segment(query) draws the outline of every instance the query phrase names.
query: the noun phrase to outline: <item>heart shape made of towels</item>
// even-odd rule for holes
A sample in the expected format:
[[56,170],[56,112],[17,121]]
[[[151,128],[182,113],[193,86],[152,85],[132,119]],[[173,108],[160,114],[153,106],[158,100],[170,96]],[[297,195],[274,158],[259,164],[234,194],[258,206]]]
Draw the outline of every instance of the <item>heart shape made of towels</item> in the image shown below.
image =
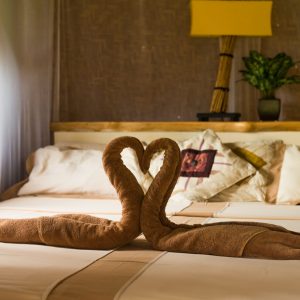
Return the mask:
[[[272,224],[249,222],[223,222],[204,225],[198,224],[192,225],[172,223],[166,216],[165,207],[180,174],[181,160],[180,150],[176,142],[166,138],[156,140],[150,143],[145,150],[138,139],[131,137],[121,137],[109,142],[103,154],[103,165],[111,182],[116,189],[122,204],[122,218],[120,222],[114,222],[109,220],[83,215],[59,215],[52,217],[44,217],[33,219],[11,220],[0,220],[0,241],[16,243],[38,243],[56,246],[91,249],[111,249],[125,244],[133,240],[140,232],[140,227],[146,238],[156,250],[216,255],[234,257],[247,257],[277,259],[300,259],[300,234]],[[123,164],[121,157],[122,150],[128,147],[135,150],[141,170],[146,173],[149,169],[152,156],[157,152],[165,151],[164,162],[145,195],[134,176]]]

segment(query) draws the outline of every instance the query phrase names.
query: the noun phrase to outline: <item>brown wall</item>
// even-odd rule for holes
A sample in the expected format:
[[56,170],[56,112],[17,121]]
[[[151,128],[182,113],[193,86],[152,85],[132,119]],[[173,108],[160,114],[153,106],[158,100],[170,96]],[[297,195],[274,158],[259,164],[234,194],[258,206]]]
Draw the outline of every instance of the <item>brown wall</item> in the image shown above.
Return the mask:
[[[61,0],[60,51],[61,58],[60,73],[60,121],[101,121],[184,120],[195,120],[195,113],[208,111],[218,63],[218,38],[193,38],[189,36],[190,19],[189,0]],[[258,49],[271,56],[280,51],[284,51],[300,61],[300,22],[297,17],[300,13],[300,0],[274,0],[273,24],[274,36],[270,38],[240,38],[237,43],[229,110],[242,112],[243,119],[256,120],[257,93],[245,83],[236,83],[235,80],[239,79],[238,71],[241,67],[241,56],[247,55],[250,49]],[[300,119],[300,85],[283,88],[279,94],[283,102],[282,119]]]

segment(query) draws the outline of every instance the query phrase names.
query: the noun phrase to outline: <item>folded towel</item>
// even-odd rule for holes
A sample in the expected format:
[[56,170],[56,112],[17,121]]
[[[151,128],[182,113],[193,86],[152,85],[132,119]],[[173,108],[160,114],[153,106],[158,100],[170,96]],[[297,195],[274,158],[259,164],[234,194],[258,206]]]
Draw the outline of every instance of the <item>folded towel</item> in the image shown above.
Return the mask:
[[103,154],[103,165],[110,180],[117,192],[122,205],[122,218],[120,222],[116,222],[109,220],[85,215],[67,214],[50,217],[43,217],[32,219],[4,220],[0,220],[0,241],[14,243],[33,243],[85,249],[110,249],[127,244],[140,234],[140,211],[144,193],[133,174],[124,166],[121,157],[121,153],[123,149],[129,147],[135,150],[141,166],[144,150],[143,146],[137,139],[129,137],[123,137],[114,140],[107,146]]
[[223,222],[204,225],[191,225],[183,224],[177,225],[168,220],[165,214],[165,207],[179,176],[181,167],[181,158],[180,151],[176,143],[169,139],[159,139],[148,145],[143,158],[143,173],[149,169],[151,158],[156,152],[165,151],[165,156],[163,165],[153,181],[143,200],[141,211],[141,228],[147,240],[152,244],[153,248],[165,251],[195,253],[234,257],[246,257],[276,259],[300,259],[300,234],[295,232],[289,231],[282,227],[270,224],[250,222]]

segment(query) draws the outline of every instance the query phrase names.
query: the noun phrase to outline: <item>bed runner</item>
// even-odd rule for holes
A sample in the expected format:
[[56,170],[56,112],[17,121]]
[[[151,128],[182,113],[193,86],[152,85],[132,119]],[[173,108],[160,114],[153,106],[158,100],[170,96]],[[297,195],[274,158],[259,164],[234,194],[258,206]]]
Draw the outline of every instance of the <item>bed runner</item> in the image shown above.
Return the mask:
[[[239,300],[250,293],[248,299],[297,299],[300,292],[299,282],[300,278],[299,272],[300,266],[300,261],[280,261],[247,259],[176,253],[169,253],[152,250],[147,241],[141,236],[129,245],[111,253],[82,271],[75,274],[57,286],[49,296],[47,300],[78,300],[82,299],[89,300],[101,299],[106,300],[163,299],[199,299],[199,295],[206,299],[222,299],[235,297]],[[190,224],[211,222],[212,218],[175,216],[171,218],[173,222]],[[249,289],[249,283],[260,287],[255,289]],[[298,230],[300,232],[300,224],[297,220]]]
[[[112,300],[130,281],[153,261],[160,257],[164,252],[153,250],[142,234],[130,244],[110,253],[106,256],[92,264],[83,270],[66,279],[54,288],[48,296],[47,300],[79,300],[83,299],[88,300]],[[175,222],[191,224],[195,222],[199,223],[203,223],[208,219],[204,218],[195,218],[180,216],[175,216],[170,219]]]
[[83,300],[81,299],[90,300],[109,300],[114,299],[114,297],[120,289],[127,281],[144,267],[152,260],[162,253],[159,251],[152,250],[146,240],[140,238],[137,239],[129,245],[125,246],[118,250],[114,251],[80,272],[69,278],[56,287],[47,298],[49,300]]
[[205,202],[193,202],[191,205],[184,209],[175,213],[174,215],[177,216],[198,217],[212,217],[217,213],[221,212],[225,209],[231,204],[227,202],[217,202],[213,203]]

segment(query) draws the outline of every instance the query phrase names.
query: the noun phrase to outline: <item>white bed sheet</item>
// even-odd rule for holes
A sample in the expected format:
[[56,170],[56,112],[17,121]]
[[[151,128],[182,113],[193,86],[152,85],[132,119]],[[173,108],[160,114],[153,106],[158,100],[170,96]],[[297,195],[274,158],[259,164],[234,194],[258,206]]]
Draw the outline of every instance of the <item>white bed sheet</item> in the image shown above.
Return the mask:
[[300,220],[300,206],[290,205],[275,205],[258,202],[232,202],[227,204],[227,205],[224,209],[214,213],[214,218],[234,218],[255,219],[278,220],[280,219],[285,220]]
[[155,299],[164,300],[177,300],[182,299],[197,300],[201,299],[208,300],[298,300],[300,293],[300,261],[266,260],[221,257],[205,255],[174,253],[166,253],[130,282],[115,298],[123,300],[151,300]]
[[[164,300],[185,299],[196,300],[200,299],[227,300],[295,300],[300,298],[300,260],[272,260],[237,258],[233,258],[194,254],[174,253],[164,253],[159,258],[155,260],[127,283],[114,299],[123,300],[144,300],[157,299]],[[211,223],[227,221],[250,221],[271,223],[282,226],[293,231],[300,232],[299,207],[291,206],[272,206],[260,203],[234,203],[217,214],[218,218],[209,218],[201,223]],[[236,218],[219,217],[234,214]],[[254,218],[255,214],[259,217],[268,217],[266,218]],[[247,219],[247,215],[252,217]]]
[[[81,250],[46,246],[42,245],[33,245],[0,243],[0,300],[20,300],[47,299],[47,296],[56,285],[66,278],[86,267],[97,260],[111,252],[112,251],[86,250]],[[28,196],[10,199],[6,201],[0,202],[0,219],[11,218],[15,219],[26,218],[35,218],[41,216],[49,216],[66,213],[81,213],[114,220],[120,220],[121,216],[121,208],[120,201],[116,199],[98,199],[64,198]],[[171,200],[167,209],[168,214],[172,214],[188,206],[191,202],[178,199],[176,200]]]
[[[121,202],[117,199],[95,199],[73,198],[50,197],[42,196],[25,196],[10,199],[2,202],[0,202],[0,218],[30,218],[42,216],[48,216],[65,213],[71,213],[86,214],[116,220],[120,219],[122,211]],[[172,215],[189,206],[192,202],[182,197],[172,197],[169,201],[166,210],[167,215]]]
[[[0,264],[1,268],[0,277],[0,299],[18,300],[46,299],[51,290],[60,282],[66,278],[86,267],[90,264],[111,252],[112,251],[86,250],[82,250],[36,245],[0,243]],[[94,212],[99,213],[103,211],[102,217],[120,219],[120,215],[117,212],[119,208],[116,204],[117,201],[106,201],[102,202],[95,200],[63,198],[37,197],[20,197],[4,201],[0,203],[0,218],[33,218],[46,215],[49,216],[62,213],[71,213],[75,212],[82,213]],[[112,215],[104,213],[109,210],[116,213]]]
[[54,287],[66,278],[86,267],[97,260],[111,252],[102,250],[82,250],[36,245],[0,243],[0,300],[24,300],[47,299],[48,295]]

